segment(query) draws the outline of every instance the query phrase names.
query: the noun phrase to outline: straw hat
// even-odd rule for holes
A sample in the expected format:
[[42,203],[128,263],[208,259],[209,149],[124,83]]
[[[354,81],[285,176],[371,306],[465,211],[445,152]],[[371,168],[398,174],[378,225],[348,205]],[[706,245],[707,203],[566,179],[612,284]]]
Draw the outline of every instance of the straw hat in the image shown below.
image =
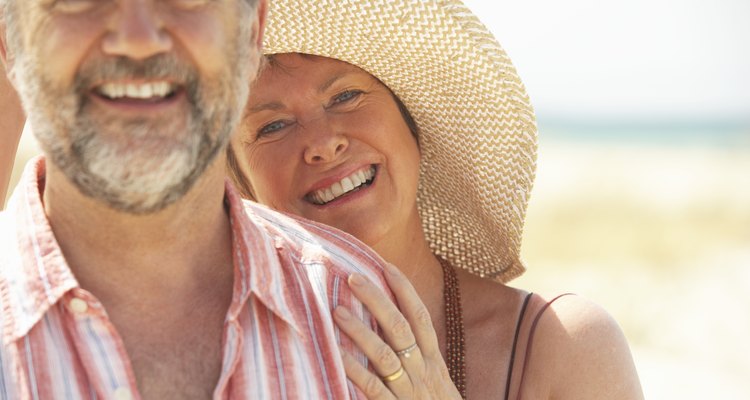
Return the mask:
[[360,67],[382,81],[401,99],[413,116],[420,130],[421,172],[418,203],[424,230],[433,251],[455,265],[481,276],[505,282],[521,274],[525,269],[519,257],[524,216],[534,177],[537,145],[537,131],[534,114],[525,90],[510,60],[491,34],[460,1],[445,0],[272,0],[270,4],[268,28],[265,35],[264,52],[270,54],[297,52],[339,59]]

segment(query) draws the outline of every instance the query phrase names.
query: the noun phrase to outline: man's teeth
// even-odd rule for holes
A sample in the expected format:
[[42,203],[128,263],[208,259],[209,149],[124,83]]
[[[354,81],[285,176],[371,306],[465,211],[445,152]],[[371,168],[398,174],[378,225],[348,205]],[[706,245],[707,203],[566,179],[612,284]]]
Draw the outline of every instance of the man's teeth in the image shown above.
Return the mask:
[[103,95],[111,99],[116,99],[125,97],[137,99],[149,99],[157,97],[161,98],[165,97],[171,93],[173,89],[172,85],[167,82],[150,82],[148,83],[107,83],[99,87],[99,92]]
[[360,187],[365,184],[370,183],[375,174],[375,167],[371,166],[362,170],[358,171],[347,177],[346,177],[327,188],[315,191],[309,197],[312,202],[319,205],[325,204],[335,199]]

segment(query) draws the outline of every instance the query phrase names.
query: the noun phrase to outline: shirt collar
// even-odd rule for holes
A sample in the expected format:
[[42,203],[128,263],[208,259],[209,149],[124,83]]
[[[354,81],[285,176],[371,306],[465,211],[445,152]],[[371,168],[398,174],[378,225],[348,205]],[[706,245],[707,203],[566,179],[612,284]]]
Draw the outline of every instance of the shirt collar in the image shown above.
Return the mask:
[[47,218],[41,197],[44,191],[46,166],[44,158],[40,156],[28,162],[0,223],[0,245],[5,258],[0,259],[3,269],[0,273],[0,284],[2,288],[3,324],[3,342],[7,343],[24,336],[65,293],[79,285],[66,262]]
[[231,182],[227,179],[225,186],[225,201],[228,205],[232,229],[235,272],[235,284],[233,302],[228,316],[231,320],[236,318],[251,293],[270,310],[300,333],[301,331],[295,318],[287,296],[290,289],[288,275],[293,267],[291,258],[282,254],[288,244],[288,240],[269,230],[267,226],[268,222],[254,213],[255,209],[262,206],[249,201],[243,201]]
[[[3,343],[8,343],[23,337],[44,317],[45,313],[69,291],[79,286],[63,255],[46,215],[42,199],[46,176],[46,166],[44,157],[40,156],[28,162],[21,179],[8,204],[7,210],[0,213],[0,298]],[[251,294],[255,295],[265,306],[299,331],[285,293],[287,285],[284,269],[290,265],[282,265],[279,252],[283,246],[281,238],[270,233],[259,219],[252,214],[252,206],[248,201],[246,205],[228,179],[225,185],[225,202],[228,206],[232,228],[235,272],[233,298],[227,317],[235,320]]]

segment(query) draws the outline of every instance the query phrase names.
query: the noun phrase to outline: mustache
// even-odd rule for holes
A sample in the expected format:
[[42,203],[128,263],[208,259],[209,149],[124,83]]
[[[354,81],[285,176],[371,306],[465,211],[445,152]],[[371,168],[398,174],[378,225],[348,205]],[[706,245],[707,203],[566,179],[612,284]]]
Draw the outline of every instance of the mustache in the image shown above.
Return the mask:
[[92,87],[106,81],[119,80],[167,80],[187,89],[189,95],[194,95],[199,82],[199,72],[189,63],[183,62],[173,54],[158,54],[143,60],[134,60],[130,58],[120,56],[88,61],[80,67],[74,79],[73,89],[78,93],[88,92]]

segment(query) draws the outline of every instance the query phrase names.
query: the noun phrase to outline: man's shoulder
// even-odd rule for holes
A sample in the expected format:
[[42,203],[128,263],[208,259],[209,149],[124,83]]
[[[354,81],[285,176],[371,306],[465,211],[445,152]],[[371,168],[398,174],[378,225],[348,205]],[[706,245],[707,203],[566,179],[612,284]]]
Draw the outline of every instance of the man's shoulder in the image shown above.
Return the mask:
[[294,215],[276,211],[255,202],[244,200],[244,208],[249,220],[273,238],[277,247],[283,247],[302,263],[322,263],[345,274],[356,272],[368,275],[372,273],[381,274],[383,269],[384,262],[380,256],[363,243],[351,235],[332,227]]

